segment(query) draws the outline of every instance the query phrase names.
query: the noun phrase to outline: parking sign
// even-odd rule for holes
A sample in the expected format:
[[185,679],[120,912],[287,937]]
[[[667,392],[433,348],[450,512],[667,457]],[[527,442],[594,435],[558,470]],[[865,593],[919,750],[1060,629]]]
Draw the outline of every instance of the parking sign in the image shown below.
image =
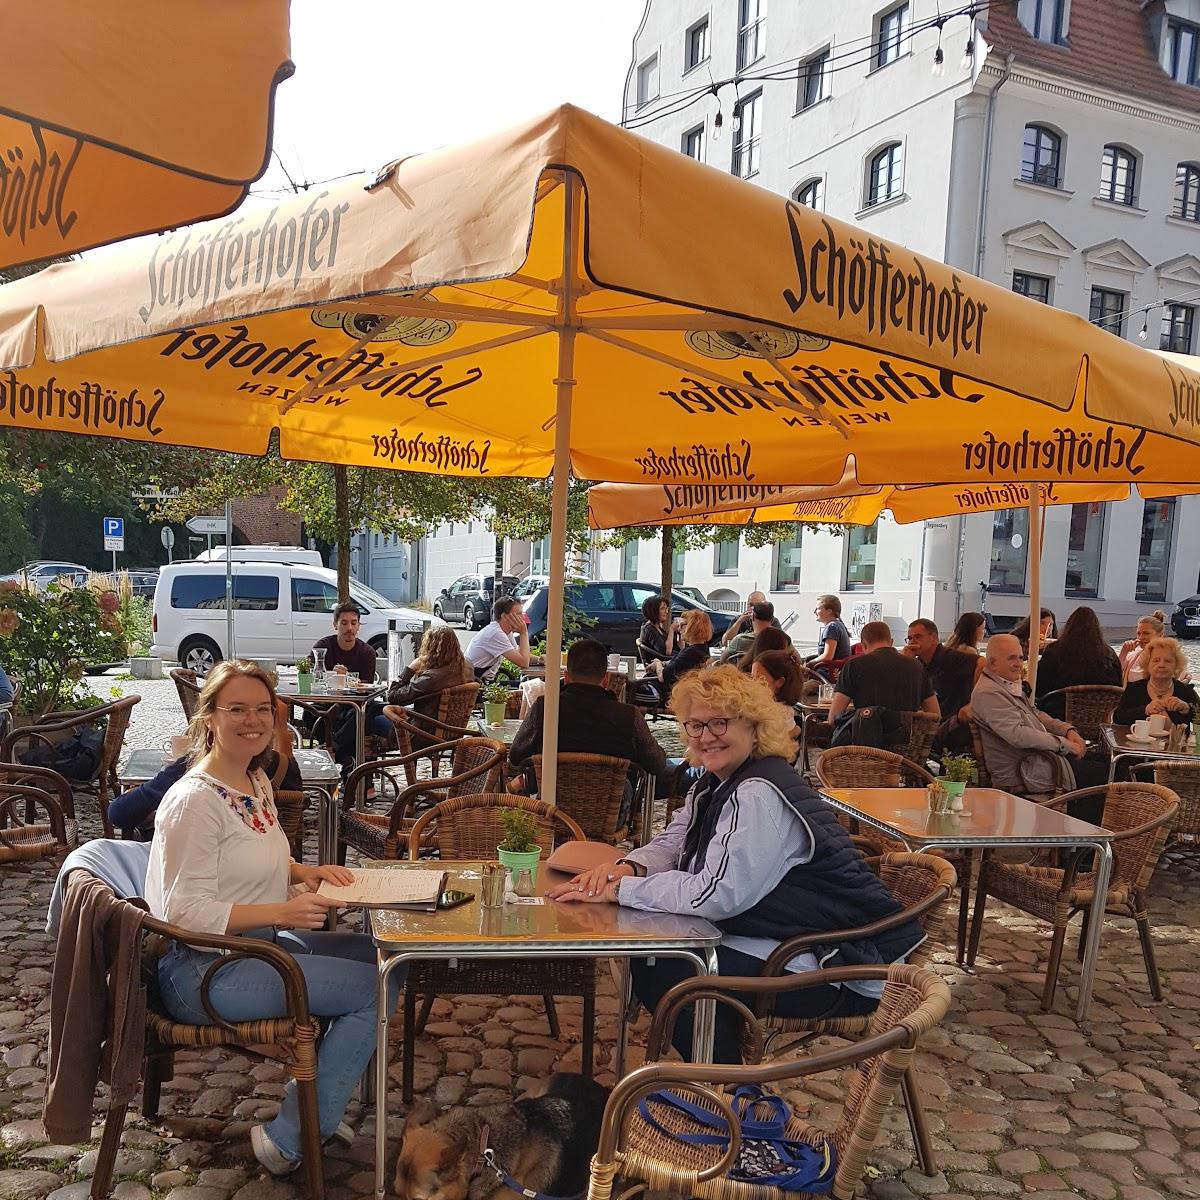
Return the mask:
[[105,551],[124,551],[124,518],[105,516],[102,521],[102,529]]

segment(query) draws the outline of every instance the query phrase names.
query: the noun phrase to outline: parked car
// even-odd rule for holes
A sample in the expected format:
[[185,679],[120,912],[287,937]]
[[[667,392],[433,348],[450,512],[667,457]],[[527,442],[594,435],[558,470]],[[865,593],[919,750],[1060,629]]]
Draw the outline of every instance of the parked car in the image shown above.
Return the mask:
[[673,594],[678,594],[694,601],[698,604],[707,608],[710,607],[707,596],[698,588],[688,585],[673,585],[672,590]]
[[528,575],[522,578],[512,593],[513,598],[520,600],[524,603],[541,587],[549,585],[549,577],[545,575]]
[[64,577],[77,584],[85,583],[90,573],[89,568],[80,564],[59,561],[37,560],[23,564],[17,571],[0,577],[5,581],[23,583],[27,582],[38,592],[44,592],[50,584]]
[[[609,652],[630,655],[636,654],[636,644],[642,623],[641,605],[647,598],[661,594],[655,585],[632,581],[617,580],[567,584],[566,602],[592,623],[586,626],[585,633],[606,645]],[[530,640],[535,641],[545,634],[549,587],[539,588],[525,604]],[[715,611],[673,591],[671,603],[673,617],[689,609],[700,609],[708,614],[713,624],[714,636],[711,644],[716,644],[731,622],[729,615]]]
[[[268,657],[282,663],[294,663],[306,655],[317,640],[333,632],[331,614],[338,604],[337,573],[322,567],[274,561],[235,561],[232,566],[235,648],[239,654]],[[211,560],[173,563],[161,569],[154,597],[152,654],[204,674],[226,655],[225,563]],[[361,613],[361,637],[380,654],[385,652],[389,619],[395,620],[400,633],[418,633],[430,617],[414,609],[394,606],[387,598],[352,579],[349,594]]]
[[[460,577],[438,595],[433,605],[433,612],[436,617],[448,621],[461,620],[470,631],[481,628],[490,621],[493,602],[494,576],[481,574],[468,574]],[[502,576],[503,593],[512,595],[519,582],[515,576]]]
[[1195,638],[1200,637],[1200,595],[1194,595],[1178,602],[1170,618],[1171,627],[1176,636],[1182,638]]
[[159,574],[157,570],[146,570],[130,569],[128,573],[133,594],[149,600],[153,599],[158,580]]

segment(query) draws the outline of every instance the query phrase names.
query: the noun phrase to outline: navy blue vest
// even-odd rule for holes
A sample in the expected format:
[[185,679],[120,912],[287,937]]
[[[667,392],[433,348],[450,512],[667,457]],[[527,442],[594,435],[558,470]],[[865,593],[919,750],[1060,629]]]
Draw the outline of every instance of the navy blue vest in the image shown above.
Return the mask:
[[[739,785],[756,777],[771,784],[809,829],[814,849],[810,862],[793,867],[766,896],[748,910],[715,923],[724,931],[738,935],[785,940],[795,936],[862,927],[897,913],[901,909],[880,879],[869,869],[830,805],[824,803],[786,760],[778,757],[749,758],[725,783],[707,772],[695,786],[692,822],[686,836],[682,870],[692,870],[703,861],[722,809]],[[819,945],[813,951],[822,966],[879,965],[897,960],[912,950],[925,935],[915,918],[873,938]]]

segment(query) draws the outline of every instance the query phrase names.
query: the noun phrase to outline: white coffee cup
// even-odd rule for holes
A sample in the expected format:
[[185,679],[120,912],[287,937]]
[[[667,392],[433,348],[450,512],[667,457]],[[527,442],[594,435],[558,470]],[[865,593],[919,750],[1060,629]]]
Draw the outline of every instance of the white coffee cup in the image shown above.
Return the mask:
[[1149,728],[1151,735],[1166,735],[1170,730],[1171,722],[1169,716],[1163,713],[1159,713],[1150,716],[1148,720]]
[[614,672],[619,670],[621,665],[621,657],[618,653],[608,654],[607,663],[608,670]]
[[171,752],[175,758],[182,757],[190,752],[191,748],[191,739],[184,735],[177,735],[170,738],[170,746]]
[[1142,719],[1134,722],[1131,728],[1131,734],[1134,739],[1145,740],[1149,738],[1150,734],[1150,721]]

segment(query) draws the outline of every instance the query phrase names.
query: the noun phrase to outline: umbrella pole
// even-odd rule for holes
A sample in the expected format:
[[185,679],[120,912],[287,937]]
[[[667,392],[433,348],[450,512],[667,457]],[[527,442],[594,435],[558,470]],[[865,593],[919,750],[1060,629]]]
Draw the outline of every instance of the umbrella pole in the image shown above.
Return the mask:
[[1036,693],[1039,646],[1040,638],[1040,575],[1042,551],[1042,509],[1040,484],[1029,484],[1029,552],[1030,602],[1030,625],[1028,671],[1028,679],[1031,689]]
[[549,590],[546,638],[546,684],[543,721],[543,767],[539,794],[541,799],[555,804],[556,798],[561,654],[566,562],[567,509],[570,469],[571,414],[574,384],[575,313],[574,274],[578,246],[577,181],[572,172],[564,172],[564,240],[558,329],[559,347],[556,386],[555,448],[553,472]]

